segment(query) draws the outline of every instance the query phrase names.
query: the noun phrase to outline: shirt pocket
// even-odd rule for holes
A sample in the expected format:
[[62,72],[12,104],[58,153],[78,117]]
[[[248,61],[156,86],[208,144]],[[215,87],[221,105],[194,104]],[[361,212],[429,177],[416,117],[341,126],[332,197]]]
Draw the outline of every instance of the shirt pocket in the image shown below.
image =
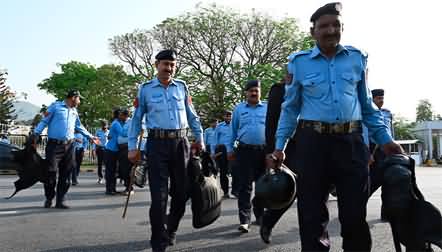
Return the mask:
[[251,118],[250,113],[246,112],[247,113],[242,113],[240,116],[239,120],[240,122],[240,126],[243,127],[247,126],[251,122]]
[[346,72],[342,73],[341,77],[343,81],[343,89],[344,93],[349,94],[347,95],[352,95],[356,94],[357,85],[361,79],[359,75],[349,72]]
[[185,109],[184,96],[180,96],[179,94],[175,94],[172,96],[174,101],[176,105],[176,108],[179,110],[183,110]]
[[161,95],[160,97],[151,97],[149,100],[149,102],[151,106],[153,111],[160,111],[165,110],[164,99]]
[[304,79],[300,81],[302,85],[304,94],[311,97],[318,98],[322,97],[326,94],[328,90],[328,86],[324,75],[320,73],[316,73],[312,74],[308,74]]

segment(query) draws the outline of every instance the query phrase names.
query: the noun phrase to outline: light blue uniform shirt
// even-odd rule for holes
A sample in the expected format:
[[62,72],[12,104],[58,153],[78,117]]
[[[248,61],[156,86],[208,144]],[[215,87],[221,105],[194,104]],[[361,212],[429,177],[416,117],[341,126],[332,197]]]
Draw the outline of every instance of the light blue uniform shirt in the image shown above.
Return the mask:
[[122,131],[122,127],[121,122],[117,119],[115,119],[112,123],[110,129],[109,136],[109,140],[106,145],[106,149],[112,151],[116,152],[119,150],[118,145],[118,137],[121,133]]
[[216,126],[214,133],[214,141],[211,146],[211,154],[215,154],[216,145],[225,145],[226,147],[230,144],[232,137],[232,132],[231,123],[227,124],[225,121],[220,123]]
[[96,136],[98,137],[100,142],[98,146],[104,147],[107,144],[108,140],[109,130],[105,130],[105,131],[101,129],[98,129],[96,132]]
[[367,65],[367,56],[357,49],[350,46],[345,46],[338,45],[337,52],[333,58],[329,59],[322,54],[317,46],[311,49],[293,54],[289,57],[288,72],[293,75],[292,82],[287,88],[276,135],[276,150],[284,150],[288,140],[295,132],[298,119],[311,120],[332,123],[343,123],[351,121],[361,120],[373,132],[373,136],[381,145],[393,141],[383,120],[381,112],[372,101],[371,93],[367,86],[365,77]]
[[83,126],[80,121],[78,113],[76,108],[71,108],[66,105],[65,101],[57,101],[48,106],[47,112],[45,116],[39,123],[35,129],[33,133],[40,135],[45,128],[48,127],[48,138],[55,139],[62,141],[70,140],[74,138],[74,134],[75,130],[77,130],[89,139],[93,137]]
[[191,104],[187,88],[185,82],[174,78],[166,88],[162,83],[156,78],[140,86],[136,102],[138,105],[135,110],[129,130],[129,150],[135,150],[138,136],[141,129],[141,123],[144,116],[147,129],[185,129],[190,127],[196,140],[203,143],[202,127],[199,118]]
[[88,142],[86,138],[80,133],[75,133],[74,136],[75,140],[81,140],[79,141],[75,141],[74,144],[75,149],[79,149],[83,148],[85,151],[87,148]]
[[[380,110],[382,114],[383,118],[383,120],[388,129],[388,131],[391,137],[394,138],[394,131],[392,119],[393,119],[392,114],[389,110],[382,108]],[[369,142],[376,143],[377,143],[375,139],[373,137],[372,132],[368,130],[368,129],[364,124],[363,127],[363,133],[364,141],[368,146]]]
[[259,102],[256,106],[250,105],[246,102],[242,102],[235,107],[232,117],[231,126],[231,133],[232,131],[231,139],[229,143],[226,147],[228,152],[232,152],[235,141],[239,141],[241,143],[255,145],[265,145],[265,124],[267,108],[267,103],[263,102]]
[[216,144],[214,136],[215,136],[215,128],[210,127],[204,130],[204,137],[205,145],[207,146],[211,146],[215,144]]
[[118,137],[118,141],[117,139],[118,144],[127,144],[128,142],[128,129],[131,122],[131,119],[128,119],[126,122],[122,123],[122,129],[121,133]]

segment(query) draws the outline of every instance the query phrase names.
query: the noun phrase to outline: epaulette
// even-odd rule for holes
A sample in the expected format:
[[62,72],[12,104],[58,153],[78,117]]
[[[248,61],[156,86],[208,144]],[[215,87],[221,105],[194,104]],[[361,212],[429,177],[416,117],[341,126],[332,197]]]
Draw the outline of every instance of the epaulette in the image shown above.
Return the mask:
[[141,84],[140,87],[147,85],[153,82],[153,78],[152,80],[150,80]]
[[381,108],[381,111],[385,111],[391,113],[391,111],[385,108]]
[[288,62],[292,62],[297,56],[302,55],[306,55],[311,53],[312,49],[307,49],[309,50],[306,50],[295,52],[289,55],[288,58]]
[[349,46],[345,46],[346,49],[350,51],[354,51],[359,53],[364,57],[368,57],[368,53],[366,51],[356,48],[352,46],[348,45]]
[[187,87],[187,85],[185,81],[180,79],[173,79],[173,81],[177,83],[181,83],[183,85]]

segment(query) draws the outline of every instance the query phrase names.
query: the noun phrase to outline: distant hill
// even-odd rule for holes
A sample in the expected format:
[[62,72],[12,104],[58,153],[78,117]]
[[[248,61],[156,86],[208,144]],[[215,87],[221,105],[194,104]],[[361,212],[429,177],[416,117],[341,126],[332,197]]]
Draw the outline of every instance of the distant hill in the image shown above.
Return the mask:
[[17,101],[13,103],[15,111],[15,114],[17,114],[17,118],[16,121],[23,121],[32,120],[36,114],[38,114],[40,110],[40,107],[26,101]]

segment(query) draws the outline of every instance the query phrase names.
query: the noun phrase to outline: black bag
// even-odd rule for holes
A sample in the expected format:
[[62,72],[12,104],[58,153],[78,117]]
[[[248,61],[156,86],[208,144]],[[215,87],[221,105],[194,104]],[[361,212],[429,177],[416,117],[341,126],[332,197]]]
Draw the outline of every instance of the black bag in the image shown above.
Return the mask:
[[215,221],[221,214],[221,194],[219,186],[216,179],[213,175],[205,176],[202,173],[201,159],[198,157],[190,157],[188,168],[190,180],[190,191],[192,215],[192,224],[194,228],[201,228],[209,225]]
[[395,248],[397,252],[402,251],[400,244],[404,245],[407,251],[432,251],[431,244],[435,244],[442,249],[442,216],[439,210],[433,205],[425,200],[423,195],[417,186],[415,172],[415,163],[413,159],[405,155],[398,154],[387,157],[384,162],[383,193],[382,199],[386,214],[392,230]]

